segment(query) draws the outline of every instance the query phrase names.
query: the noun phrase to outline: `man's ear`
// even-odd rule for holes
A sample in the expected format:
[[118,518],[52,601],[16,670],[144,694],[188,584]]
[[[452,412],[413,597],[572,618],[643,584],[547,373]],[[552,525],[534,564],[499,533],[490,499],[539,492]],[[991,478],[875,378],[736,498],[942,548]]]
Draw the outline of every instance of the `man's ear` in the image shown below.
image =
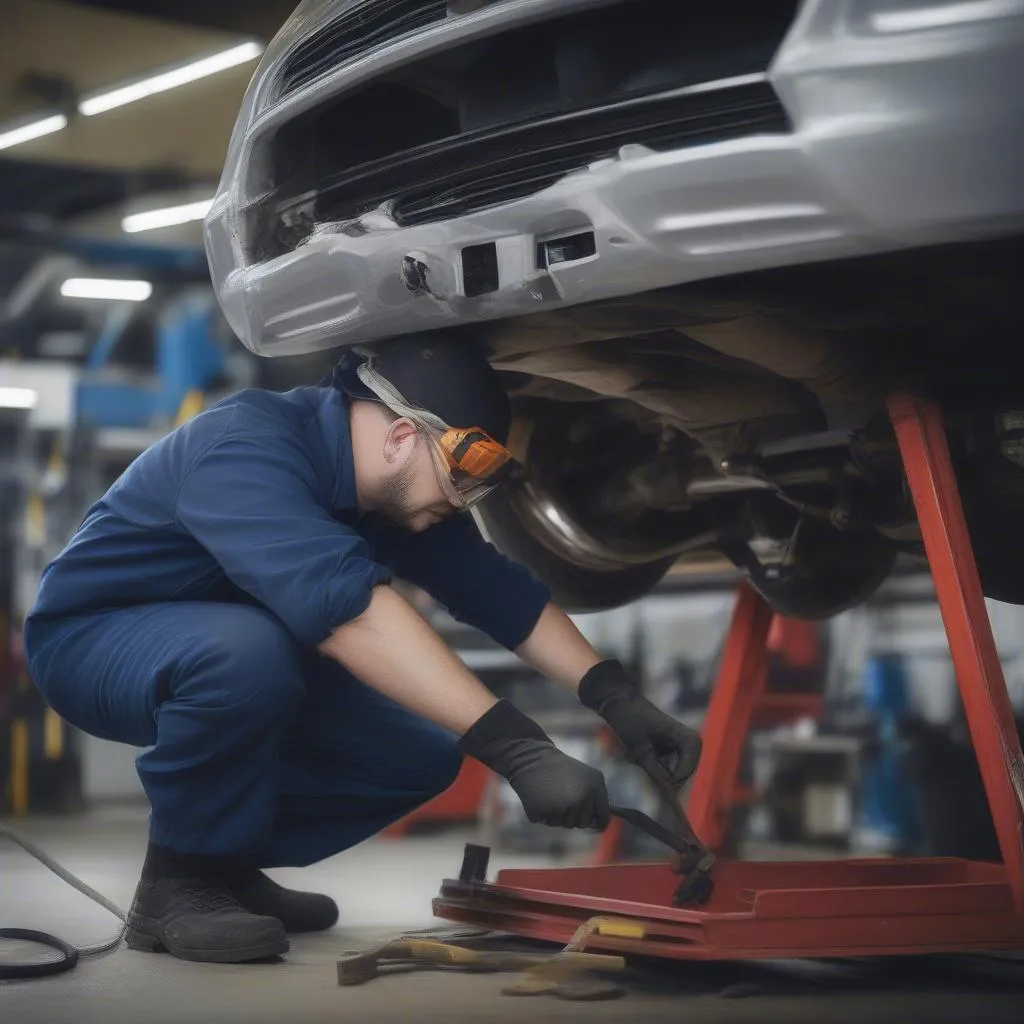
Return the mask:
[[390,424],[385,438],[384,457],[389,462],[395,462],[411,445],[415,444],[418,434],[418,429],[415,423],[407,417],[401,417]]

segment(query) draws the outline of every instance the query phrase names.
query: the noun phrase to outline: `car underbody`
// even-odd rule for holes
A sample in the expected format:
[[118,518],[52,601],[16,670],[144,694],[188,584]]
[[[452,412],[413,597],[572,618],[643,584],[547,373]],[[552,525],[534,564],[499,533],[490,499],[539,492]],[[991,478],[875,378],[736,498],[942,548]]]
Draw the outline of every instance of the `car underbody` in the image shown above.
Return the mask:
[[1010,239],[762,272],[656,291],[466,329],[485,338],[494,365],[506,373],[518,413],[513,442],[524,472],[480,511],[484,531],[555,583],[559,598],[580,609],[619,603],[643,592],[677,560],[704,563],[717,554],[744,568],[781,612],[812,617],[831,615],[865,598],[889,572],[896,556],[922,557],[920,538],[885,409],[886,395],[904,389],[939,399],[945,410],[986,591],[1001,599],[1024,602],[1024,551],[1015,522],[1024,491],[1024,385],[1015,345],[1024,325],[1016,280],[1024,239]]

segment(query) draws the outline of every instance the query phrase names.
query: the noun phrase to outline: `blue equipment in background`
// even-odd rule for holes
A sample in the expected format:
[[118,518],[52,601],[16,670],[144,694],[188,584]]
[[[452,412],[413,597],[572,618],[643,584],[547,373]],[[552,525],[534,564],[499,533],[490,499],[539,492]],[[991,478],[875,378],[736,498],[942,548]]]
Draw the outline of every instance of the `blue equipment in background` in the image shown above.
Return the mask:
[[893,852],[909,850],[922,837],[913,788],[904,770],[900,723],[910,710],[910,692],[904,655],[894,652],[874,653],[866,662],[862,682],[862,693],[866,710],[873,716],[876,727],[875,743],[866,745],[862,755],[858,829],[874,836]]
[[135,310],[121,305],[112,306],[102,330],[86,361],[77,396],[77,420],[95,427],[123,427],[136,428],[164,425],[172,422],[189,392],[206,390],[224,374],[224,349],[215,341],[219,313],[210,289],[193,289],[178,296],[163,309],[153,330],[153,362],[150,370],[134,370],[118,363],[118,347],[125,337]]

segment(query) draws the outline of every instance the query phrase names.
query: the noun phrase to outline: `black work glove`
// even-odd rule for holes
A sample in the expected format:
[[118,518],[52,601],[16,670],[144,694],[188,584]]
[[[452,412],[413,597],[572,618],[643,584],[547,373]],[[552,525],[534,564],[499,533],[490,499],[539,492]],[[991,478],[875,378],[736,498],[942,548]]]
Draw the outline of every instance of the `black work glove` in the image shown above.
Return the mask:
[[668,782],[677,792],[696,771],[702,748],[699,734],[659,709],[641,693],[638,687],[618,660],[605,660],[589,670],[580,683],[579,696],[581,703],[597,712],[607,723],[623,745],[627,758],[640,766],[656,781]]
[[517,709],[510,701],[502,699],[483,715],[457,742],[461,754],[474,757],[508,781],[519,798],[530,821],[556,827],[604,829],[609,821],[608,797],[604,777],[600,771],[568,756],[559,750],[537,723]]

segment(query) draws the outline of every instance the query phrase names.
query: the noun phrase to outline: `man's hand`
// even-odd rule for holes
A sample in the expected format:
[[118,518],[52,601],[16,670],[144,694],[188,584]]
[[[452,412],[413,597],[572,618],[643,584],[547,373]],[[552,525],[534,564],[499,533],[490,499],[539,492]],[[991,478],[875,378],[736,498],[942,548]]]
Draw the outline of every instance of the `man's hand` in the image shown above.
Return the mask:
[[475,723],[461,738],[458,745],[462,753],[476,758],[508,781],[518,796],[530,822],[565,828],[605,828],[609,820],[608,797],[604,777],[600,771],[570,757],[557,749],[539,725],[506,700],[501,700]]
[[582,703],[596,712],[605,720],[622,743],[628,758],[641,767],[655,780],[668,781],[675,790],[680,790],[696,770],[702,746],[699,734],[660,710],[643,695],[618,661],[608,660],[597,664],[585,674],[579,685],[579,697]]

